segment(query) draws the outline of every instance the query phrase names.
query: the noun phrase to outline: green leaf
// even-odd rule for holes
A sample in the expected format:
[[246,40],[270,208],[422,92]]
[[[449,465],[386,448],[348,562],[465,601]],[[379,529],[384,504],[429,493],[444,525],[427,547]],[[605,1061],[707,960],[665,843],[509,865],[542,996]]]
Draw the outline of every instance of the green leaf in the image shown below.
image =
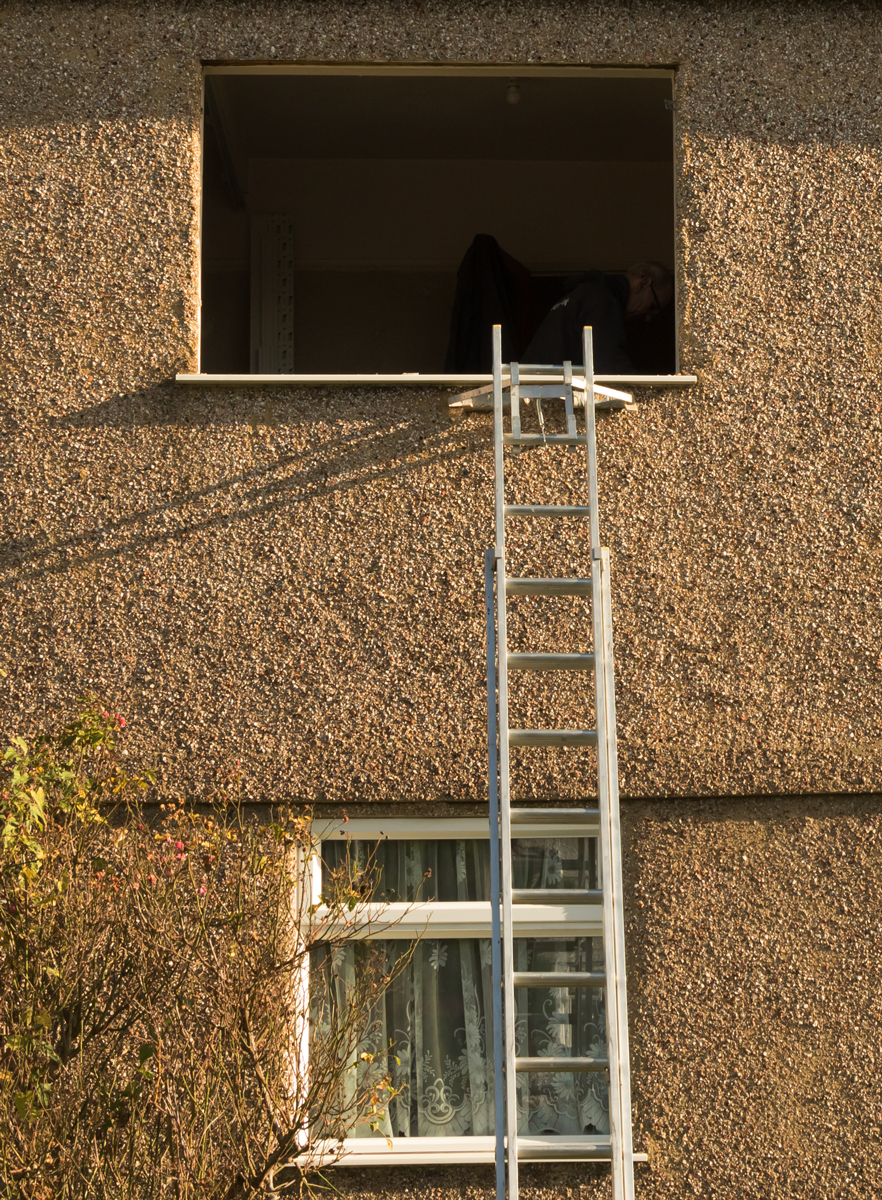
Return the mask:
[[30,790],[29,794],[30,800],[30,812],[32,817],[42,824],[45,817],[45,805],[46,801],[45,792],[42,787]]
[[139,1065],[143,1066],[148,1060],[156,1054],[156,1047],[150,1043],[143,1043],[139,1049]]

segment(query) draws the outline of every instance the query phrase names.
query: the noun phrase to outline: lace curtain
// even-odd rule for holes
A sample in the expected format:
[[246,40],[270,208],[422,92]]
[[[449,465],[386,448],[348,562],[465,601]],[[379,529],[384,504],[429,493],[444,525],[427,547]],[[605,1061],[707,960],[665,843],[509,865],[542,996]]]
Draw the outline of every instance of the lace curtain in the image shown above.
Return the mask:
[[[415,944],[390,939],[382,943],[389,964],[412,951],[412,958],[366,1016],[363,1048],[381,1056],[388,1051],[387,1065],[399,1094],[392,1101],[377,1136],[448,1136],[494,1134],[492,987],[489,939],[424,939]],[[372,861],[377,899],[463,901],[489,898],[489,843],[473,840],[427,842],[352,843],[326,847],[325,871]],[[604,997],[602,989],[517,989],[516,1054],[545,1057],[606,1055]],[[519,1129],[523,1134],[575,1134],[609,1131],[606,1077],[595,1073],[519,1073],[518,1078]],[[596,844],[592,839],[521,840],[513,844],[514,887],[597,887]],[[515,941],[516,970],[603,970],[601,939],[560,937]],[[355,975],[364,947],[354,944],[330,955],[316,954],[313,966],[321,977],[322,988],[335,990],[341,1003]],[[361,1127],[354,1136],[369,1136],[372,1131]]]

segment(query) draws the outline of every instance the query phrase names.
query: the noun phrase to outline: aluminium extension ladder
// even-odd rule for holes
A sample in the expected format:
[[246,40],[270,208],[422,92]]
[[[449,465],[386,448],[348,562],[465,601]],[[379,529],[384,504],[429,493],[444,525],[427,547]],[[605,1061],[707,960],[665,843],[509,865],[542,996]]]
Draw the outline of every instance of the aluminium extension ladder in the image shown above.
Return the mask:
[[[585,431],[577,434],[571,363],[556,367],[508,364],[504,382],[500,326],[493,326],[493,368],[496,543],[486,554],[488,707],[491,849],[491,865],[497,1200],[518,1199],[518,1145],[516,1075],[522,1071],[609,1071],[610,1143],[565,1157],[612,1160],[612,1200],[634,1200],[633,1159],[624,950],[624,936],[608,549],[600,547],[598,525],[592,331],[586,327],[583,337]],[[533,987],[604,988],[606,993],[607,1058],[517,1057],[515,988]],[[513,938],[513,908],[517,904],[602,903],[604,974],[585,972],[516,972]],[[509,781],[509,747],[597,747],[597,809],[512,808]],[[561,824],[584,826],[586,836],[595,835],[599,824],[602,891],[512,888],[512,839],[519,825],[530,824],[530,837],[546,825],[549,838]],[[506,578],[505,521],[510,516],[537,518],[570,517],[587,519],[590,533],[590,578]],[[593,673],[596,696],[596,730],[509,728],[508,673],[512,671],[584,670]],[[507,648],[507,600],[509,596],[590,596],[593,610],[593,654],[552,653],[510,654]],[[503,449],[543,446],[585,447],[587,462],[587,506],[506,504]],[[547,398],[564,399],[567,433],[546,435],[541,402]],[[521,433],[520,401],[535,400],[542,433]],[[504,389],[510,412],[510,432],[503,431]],[[491,835],[498,820],[499,839]]]

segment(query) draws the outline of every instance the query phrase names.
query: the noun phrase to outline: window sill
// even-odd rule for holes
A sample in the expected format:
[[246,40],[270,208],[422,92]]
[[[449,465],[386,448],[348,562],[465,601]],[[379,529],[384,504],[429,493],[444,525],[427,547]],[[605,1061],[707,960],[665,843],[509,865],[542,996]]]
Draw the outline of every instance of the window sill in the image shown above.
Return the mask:
[[[177,383],[189,386],[220,387],[299,386],[384,387],[435,387],[456,389],[492,384],[492,374],[432,374],[410,373],[386,374],[218,374],[178,373],[175,378]],[[634,388],[678,388],[696,385],[698,381],[696,375],[616,375],[596,374],[595,383],[607,385],[622,385]]]
[[[492,1164],[495,1159],[495,1139],[489,1136],[441,1137],[401,1137],[388,1139],[380,1136],[372,1138],[350,1138],[344,1144],[344,1155],[337,1165],[358,1167],[371,1166],[442,1164]],[[584,1135],[575,1137],[553,1136],[518,1137],[519,1161],[610,1161],[610,1141],[605,1135]],[[634,1153],[634,1162],[647,1162],[649,1157],[644,1153]]]
[[[345,820],[315,820],[312,825],[312,835],[317,841],[364,840],[375,842],[383,840],[443,840],[478,839],[489,840],[489,822],[487,818],[420,818],[416,817],[396,818],[352,818]],[[599,818],[591,819],[584,817],[571,823],[554,822],[554,837],[565,838],[599,837]],[[538,821],[534,824],[517,823],[516,839],[548,837],[548,824]]]

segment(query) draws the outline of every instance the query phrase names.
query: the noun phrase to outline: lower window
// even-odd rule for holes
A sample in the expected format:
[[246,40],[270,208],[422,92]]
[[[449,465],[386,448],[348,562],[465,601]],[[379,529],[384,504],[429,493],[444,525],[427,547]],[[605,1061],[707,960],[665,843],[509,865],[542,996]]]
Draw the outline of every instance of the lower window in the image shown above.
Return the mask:
[[[492,1161],[495,1124],[488,839],[486,821],[438,822],[432,839],[407,838],[407,822],[393,822],[392,837],[380,822],[349,822],[343,835],[322,838],[323,874],[371,862],[372,893],[378,902],[378,936],[313,956],[313,979],[325,1001],[342,1003],[366,956],[380,952],[394,980],[365,1015],[363,1038],[353,1070],[369,1070],[382,1061],[395,1093],[378,1123],[352,1130],[346,1145],[350,1162],[372,1161],[378,1152],[390,1161],[414,1161],[414,1147],[419,1144],[419,1161],[442,1160],[455,1151],[459,1159]],[[552,988],[516,989],[518,1056],[603,1056],[606,1050],[605,994],[602,988]],[[606,1075],[588,1073],[532,1072],[518,1075],[519,1134],[530,1139],[568,1139],[574,1146],[609,1133]],[[526,971],[604,971],[598,907],[566,904],[515,907],[515,968]],[[524,836],[512,845],[515,888],[594,888],[599,885],[595,838],[561,836],[553,839]]]

